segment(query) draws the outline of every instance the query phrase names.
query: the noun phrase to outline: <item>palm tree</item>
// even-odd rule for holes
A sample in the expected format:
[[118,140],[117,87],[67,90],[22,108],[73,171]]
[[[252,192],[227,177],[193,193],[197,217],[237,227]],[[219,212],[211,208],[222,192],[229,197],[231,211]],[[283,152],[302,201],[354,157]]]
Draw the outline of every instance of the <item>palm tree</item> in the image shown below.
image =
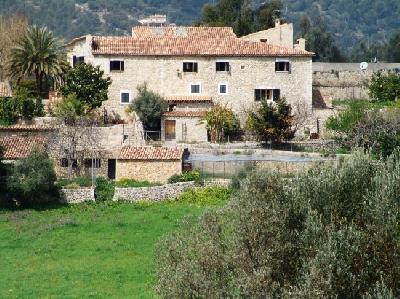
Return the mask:
[[65,55],[59,42],[54,36],[52,32],[45,27],[31,26],[26,31],[23,37],[11,51],[9,70],[10,76],[19,80],[24,77],[29,77],[34,76],[36,81],[36,86],[38,95],[41,95],[43,91],[43,82],[46,77],[57,81],[61,76],[67,65]]

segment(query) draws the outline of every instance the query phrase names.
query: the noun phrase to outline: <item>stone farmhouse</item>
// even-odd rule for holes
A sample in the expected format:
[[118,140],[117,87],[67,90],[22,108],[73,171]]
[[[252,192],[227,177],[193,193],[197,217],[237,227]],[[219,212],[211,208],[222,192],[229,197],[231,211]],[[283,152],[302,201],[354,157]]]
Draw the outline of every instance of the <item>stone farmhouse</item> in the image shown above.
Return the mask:
[[246,112],[262,101],[275,101],[283,96],[290,104],[299,103],[308,110],[312,110],[312,59],[313,53],[305,51],[305,42],[301,38],[295,45],[293,41],[293,24],[280,24],[279,19],[274,27],[239,39],[230,27],[135,26],[132,30],[132,36],[116,37],[94,36],[88,35],[74,39],[66,45],[69,60],[72,66],[83,61],[98,66],[113,80],[109,92],[109,100],[103,104],[109,115],[116,114],[126,121],[133,120],[126,111],[127,106],[131,103],[137,94],[137,86],[147,83],[148,88],[162,95],[169,103],[169,108],[162,118],[161,140],[176,142],[198,142],[207,141],[207,132],[206,125],[202,120],[207,110],[215,104],[227,105],[237,114],[242,123],[246,118]]
[[[182,172],[183,149],[172,147],[156,147],[142,146],[137,142],[129,138],[124,141],[124,134],[122,126],[102,127],[94,128],[91,134],[93,138],[99,141],[96,148],[92,148],[87,134],[77,134],[73,137],[78,139],[77,150],[72,160],[67,158],[62,152],[68,147],[69,142],[64,140],[65,135],[63,126],[29,124],[19,124],[5,127],[0,126],[0,145],[4,150],[4,159],[6,163],[13,163],[18,160],[28,157],[34,149],[47,152],[49,156],[53,161],[55,171],[58,177],[67,177],[68,169],[72,169],[71,176],[86,176],[105,177],[115,180],[125,179],[146,180],[152,182],[166,183],[169,177]],[[61,143],[65,145],[60,152],[57,145]],[[80,130],[76,128],[71,129]]]

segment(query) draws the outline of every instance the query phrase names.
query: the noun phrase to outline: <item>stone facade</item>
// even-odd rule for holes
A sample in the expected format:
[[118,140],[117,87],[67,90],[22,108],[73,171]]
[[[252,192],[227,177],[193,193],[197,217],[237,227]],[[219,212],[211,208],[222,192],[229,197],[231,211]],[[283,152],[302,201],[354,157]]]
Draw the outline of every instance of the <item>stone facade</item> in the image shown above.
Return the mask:
[[125,178],[133,179],[143,181],[157,182],[162,183],[166,183],[169,177],[176,174],[181,174],[182,168],[182,164],[181,160],[130,160],[118,159],[116,165],[116,178],[117,180]]
[[207,142],[208,138],[207,137],[207,133],[206,122],[199,117],[176,117],[166,116],[162,118],[161,127],[161,135],[163,141],[168,141],[165,137],[165,122],[171,120],[175,121],[175,137],[174,142]]
[[86,201],[95,201],[94,194],[94,189],[90,188],[81,188],[77,189],[61,189],[60,192],[60,202],[62,203],[73,204],[82,203]]
[[[120,104],[121,92],[129,92],[131,100],[137,95],[137,86],[146,82],[149,89],[155,91],[163,96],[180,95],[190,95],[190,84],[201,84],[201,95],[211,96],[215,103],[226,104],[236,112],[242,121],[245,116],[245,111],[252,108],[256,104],[254,100],[254,90],[258,88],[281,89],[281,96],[286,98],[289,103],[301,102],[311,109],[312,89],[312,62],[311,57],[290,57],[291,67],[291,72],[275,72],[276,57],[178,57],[106,56],[94,56],[90,53],[86,61],[99,66],[104,70],[106,75],[111,77],[113,83],[109,89],[109,100],[104,103],[106,109],[119,115],[124,119],[130,117],[126,112],[127,104]],[[182,66],[184,61],[196,61],[198,65],[198,73],[183,73]],[[116,59],[124,60],[125,72],[110,72],[110,61]],[[216,72],[215,67],[217,61],[228,61],[230,65],[230,72]],[[74,50],[73,55],[85,55],[85,41],[81,41]],[[218,83],[226,83],[228,87],[228,92],[225,96],[218,94]]]
[[268,43],[285,47],[293,47],[293,24],[287,23],[281,24],[278,18],[275,23],[275,27],[265,30],[250,34],[242,37],[242,39],[255,41],[259,41],[261,40]]

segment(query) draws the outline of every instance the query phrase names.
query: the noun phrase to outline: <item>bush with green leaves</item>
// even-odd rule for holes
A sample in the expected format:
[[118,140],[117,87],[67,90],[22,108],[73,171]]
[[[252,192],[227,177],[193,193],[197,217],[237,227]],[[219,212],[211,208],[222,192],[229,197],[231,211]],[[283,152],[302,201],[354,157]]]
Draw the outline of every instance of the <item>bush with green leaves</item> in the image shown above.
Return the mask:
[[20,119],[30,120],[36,116],[44,116],[44,109],[40,99],[34,98],[31,93],[25,88],[20,87],[16,87],[14,91],[14,97],[6,97],[0,98],[0,125],[11,125],[16,123]]
[[387,109],[383,111],[371,111],[367,113],[356,123],[351,131],[347,135],[343,142],[344,145],[349,148],[361,147],[370,152],[375,156],[384,158],[392,154],[396,149],[400,147],[400,109]]
[[59,178],[57,182],[57,186],[62,187],[67,187],[73,185],[73,186],[84,187],[91,187],[92,185],[92,178],[88,176],[77,176],[79,177],[71,178],[72,179],[64,178]]
[[162,298],[344,298],[374,298],[378,294],[389,295],[383,298],[394,298],[400,296],[400,203],[398,199],[398,190],[400,186],[400,154],[396,153],[385,162],[371,160],[369,156],[358,152],[336,165],[328,163],[316,165],[307,172],[289,180],[276,173],[265,170],[253,171],[241,181],[240,188],[225,206],[217,210],[207,211],[197,222],[189,221],[183,223],[182,227],[161,241],[156,253],[156,290]]
[[370,98],[374,101],[394,101],[400,98],[400,73],[391,71],[385,72],[380,71],[375,73],[374,73],[371,79],[368,87],[369,91]]
[[231,109],[226,106],[216,104],[206,114],[204,120],[210,133],[211,138],[211,142],[216,143],[222,142],[226,136],[233,136],[239,132],[240,128],[240,124],[232,109]]
[[87,108],[86,104],[79,100],[75,94],[69,94],[68,96],[57,103],[56,104],[53,111],[54,115],[63,119],[68,123],[74,122],[78,117],[82,117],[86,114]]
[[109,180],[103,177],[98,177],[97,179],[96,177],[95,193],[96,201],[101,201],[112,200],[114,193],[115,189],[115,185],[114,181]]
[[190,171],[186,171],[181,173],[183,174],[176,174],[172,176],[168,179],[168,183],[172,183],[185,182],[193,181],[196,183],[202,183],[204,178],[201,172],[197,170],[194,170]]
[[282,98],[274,103],[269,103],[265,101],[262,101],[259,107],[255,110],[248,113],[248,117],[246,123],[246,129],[256,136],[257,140],[265,142],[279,143],[285,140],[289,140],[294,138],[295,131],[293,127],[294,122],[291,105],[286,103],[286,99]]
[[147,83],[137,86],[138,93],[133,102],[130,106],[129,109],[137,114],[145,129],[150,130],[160,130],[161,126],[161,116],[162,112],[166,111],[168,107],[168,104],[163,97],[156,93],[148,89]]
[[108,100],[108,89],[111,84],[111,79],[108,77],[104,77],[104,72],[97,65],[96,67],[90,64],[80,63],[79,64],[67,72],[64,79],[64,84],[61,88],[61,92],[64,97],[67,97],[73,94],[85,107],[85,113],[101,106],[103,101]]
[[155,182],[143,181],[139,181],[132,179],[123,178],[115,182],[115,187],[122,188],[131,188],[148,187],[159,186],[162,184]]
[[340,111],[337,115],[331,116],[326,121],[325,125],[328,130],[334,131],[338,133],[347,133],[351,131],[355,125],[364,115],[367,110],[372,108],[368,101],[350,101],[343,104],[344,109]]
[[24,205],[43,203],[58,200],[58,189],[55,184],[56,176],[52,162],[47,155],[47,154],[36,149],[35,148],[29,156],[16,162],[9,177],[7,179],[7,186],[12,198]]

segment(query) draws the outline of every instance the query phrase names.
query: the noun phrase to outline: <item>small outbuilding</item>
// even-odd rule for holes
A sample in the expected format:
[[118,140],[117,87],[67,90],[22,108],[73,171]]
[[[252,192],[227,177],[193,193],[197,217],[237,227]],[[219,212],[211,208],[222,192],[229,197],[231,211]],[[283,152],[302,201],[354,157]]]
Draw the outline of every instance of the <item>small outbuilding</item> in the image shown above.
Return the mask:
[[183,150],[178,148],[166,147],[124,147],[119,150],[116,156],[115,167],[115,179],[119,180],[123,178],[133,179],[142,181],[145,180],[152,182],[166,183],[171,176],[177,174],[181,174],[182,170],[182,166]]

